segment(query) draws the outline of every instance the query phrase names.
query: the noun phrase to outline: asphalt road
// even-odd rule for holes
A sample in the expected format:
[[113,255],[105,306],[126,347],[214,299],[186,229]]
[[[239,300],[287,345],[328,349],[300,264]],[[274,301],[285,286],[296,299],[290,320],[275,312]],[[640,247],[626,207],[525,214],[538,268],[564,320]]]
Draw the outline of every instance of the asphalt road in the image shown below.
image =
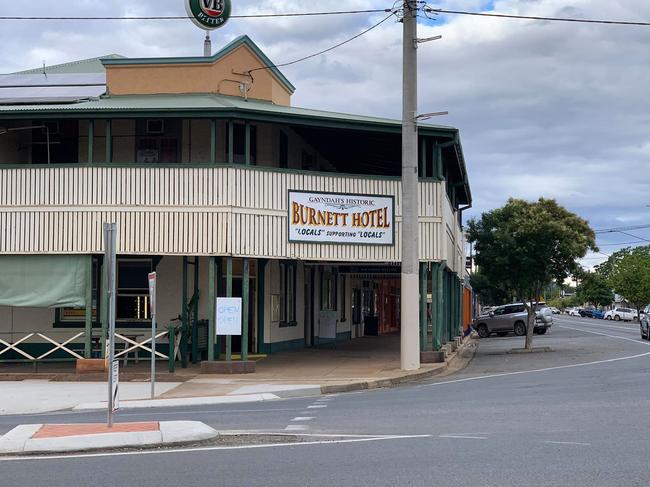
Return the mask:
[[[525,354],[507,353],[524,343],[521,337],[480,339],[478,352],[468,367],[456,374],[397,388],[321,397],[289,399],[268,403],[192,408],[120,412],[119,421],[187,419],[201,420],[218,429],[275,431],[311,435],[349,435],[335,443],[322,443],[322,437],[314,436],[309,443],[248,448],[205,449],[165,452],[74,456],[59,458],[0,461],[0,486],[137,485],[142,486],[274,485],[291,486],[425,486],[436,485],[481,486],[647,486],[650,482],[650,437],[648,373],[650,362],[650,342],[640,340],[638,325],[562,316],[549,334],[535,337],[535,346],[551,346],[552,352]],[[58,413],[53,414],[0,418],[0,434],[20,423],[104,421],[103,413]]]

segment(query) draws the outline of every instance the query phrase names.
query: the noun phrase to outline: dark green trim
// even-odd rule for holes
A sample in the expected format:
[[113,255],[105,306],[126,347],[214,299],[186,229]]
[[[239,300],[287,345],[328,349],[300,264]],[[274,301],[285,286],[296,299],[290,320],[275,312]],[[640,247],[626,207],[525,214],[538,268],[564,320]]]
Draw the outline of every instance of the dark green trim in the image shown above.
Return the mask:
[[215,257],[212,256],[208,258],[208,275],[209,273],[208,282],[208,361],[215,361],[215,339],[216,331],[215,314],[216,294],[215,271]]
[[[241,119],[262,122],[302,125],[330,128],[341,128],[374,132],[395,133],[401,133],[401,122],[395,121],[356,120],[305,114],[290,114],[270,112],[253,108],[216,108],[212,107],[202,108],[170,108],[165,109],[131,108],[118,109],[114,108],[96,109],[84,108],[74,111],[70,108],[30,110],[24,109],[16,111],[3,111],[0,107],[0,119],[32,119],[36,117],[40,119],[71,119],[113,118],[122,119],[158,118]],[[418,125],[419,135],[453,138],[457,132],[457,128]]]
[[100,60],[104,66],[121,65],[119,66],[138,65],[182,64],[212,64],[224,57],[242,45],[246,45],[260,60],[291,94],[295,93],[295,88],[292,84],[266,55],[259,48],[247,35],[243,35],[236,38],[220,50],[211,56],[207,57],[172,57],[150,58],[104,58]]
[[100,341],[101,345],[101,358],[106,358],[106,342],[108,331],[108,304],[109,300],[108,295],[108,285],[107,266],[106,259],[103,258],[101,268],[101,283],[100,287],[101,301],[100,309],[101,325],[101,337]]
[[217,125],[216,120],[212,119],[210,121],[210,160],[212,164],[215,164],[217,160]]
[[234,164],[234,122],[231,120],[229,120],[227,125],[228,135],[228,150],[227,159],[229,164]]
[[88,359],[91,358],[92,344],[92,289],[93,287],[92,278],[93,259],[90,255],[89,261],[86,267],[86,279],[85,308],[85,332],[84,341],[85,345],[84,350],[84,357]]
[[244,361],[248,360],[249,324],[249,289],[250,275],[249,258],[243,257],[242,296],[242,326],[241,349],[241,360]]
[[427,309],[427,263],[419,263],[419,303],[420,333],[420,350],[425,352],[428,338]]
[[[232,297],[233,277],[233,257],[229,255],[226,259],[226,297]],[[232,338],[229,334],[226,337],[226,361],[232,361]]]
[[265,277],[266,265],[268,261],[267,259],[257,259],[257,337],[257,347],[258,353],[268,353],[267,347],[264,341],[265,313]]
[[273,353],[290,350],[301,349],[305,348],[304,338],[297,339],[278,342],[269,343],[265,344],[268,351],[265,353]]
[[182,325],[181,330],[181,340],[180,344],[181,362],[182,368],[186,368],[188,364],[187,350],[188,342],[188,334],[189,326],[187,313],[188,295],[188,278],[187,274],[188,266],[188,257],[183,256],[182,261],[182,268],[181,285],[182,289],[181,296],[181,321]]
[[444,282],[443,278],[446,262],[444,260],[436,264],[436,325],[435,340],[436,350],[440,350],[440,348],[443,343],[443,333],[444,311],[443,307],[444,293]]
[[191,325],[192,335],[192,364],[196,364],[199,360],[198,353],[198,318],[200,294],[199,287],[199,279],[200,261],[199,257],[194,257],[193,278],[193,297],[192,301],[193,307],[193,321]]
[[88,121],[88,160],[88,164],[91,165],[93,164],[94,154],[94,141],[95,125],[95,121],[96,120],[92,119]]
[[245,165],[248,166],[251,164],[251,128],[250,124],[247,120],[245,123]]
[[105,135],[106,137],[106,143],[105,141],[106,148],[105,163],[108,164],[112,162],[113,157],[113,153],[112,124],[112,120],[108,119],[105,121],[106,131]]

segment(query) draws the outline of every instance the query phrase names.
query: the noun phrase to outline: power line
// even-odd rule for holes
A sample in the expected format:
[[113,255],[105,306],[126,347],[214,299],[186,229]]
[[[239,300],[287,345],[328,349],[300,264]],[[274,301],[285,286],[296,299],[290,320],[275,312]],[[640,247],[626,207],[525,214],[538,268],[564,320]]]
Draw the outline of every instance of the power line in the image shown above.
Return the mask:
[[622,227],[617,227],[601,229],[594,230],[594,233],[598,234],[601,233],[616,233],[621,231],[634,230],[641,229],[650,228],[650,224],[645,224],[643,225],[630,226]]
[[628,233],[624,231],[620,231],[617,233],[621,233],[631,237],[636,238],[645,242],[650,242],[650,240],[642,237]]
[[611,243],[599,244],[598,243],[599,247],[606,246],[616,246],[629,245],[641,243],[644,243],[644,240],[638,240],[640,241],[629,242]]
[[534,16],[506,14],[450,10],[433,8],[426,6],[424,12],[461,15],[502,18],[510,19],[535,20],[580,23],[613,25],[634,26],[650,26],[650,22],[638,21],[622,21],[612,20],[590,19],[586,19],[563,17],[552,17]]
[[[19,20],[23,21],[42,20],[187,20],[193,18],[189,16],[185,15],[183,16],[107,16],[103,17],[99,16],[62,16],[58,17],[52,16],[0,16],[0,20]],[[238,18],[242,19],[251,18],[266,18],[289,17],[323,16],[380,13],[391,12],[391,9],[366,9],[364,10],[330,11],[304,12],[284,13],[252,14],[231,15],[230,18]]]
[[253,79],[251,73],[256,71],[269,69],[283,67],[295,64],[318,56],[331,51],[348,43],[364,35],[390,19],[396,13],[389,10],[390,14],[378,22],[359,33],[345,40],[326,49],[320,51],[300,58],[289,62],[281,63],[257,68],[247,71],[248,75]]

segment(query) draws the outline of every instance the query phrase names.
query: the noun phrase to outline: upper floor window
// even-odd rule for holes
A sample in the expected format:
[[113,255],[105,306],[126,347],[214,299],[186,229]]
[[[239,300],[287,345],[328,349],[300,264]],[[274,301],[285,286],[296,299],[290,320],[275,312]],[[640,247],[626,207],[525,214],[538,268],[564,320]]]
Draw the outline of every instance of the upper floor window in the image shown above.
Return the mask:
[[[246,164],[246,123],[232,123],[233,137],[233,162],[237,164]],[[250,138],[250,164],[257,164],[257,129],[255,125],[249,124]],[[226,139],[226,154],[230,154],[230,150],[229,146],[230,138],[227,134]]]
[[180,159],[181,133],[181,125],[179,120],[171,119],[146,119],[136,121],[136,151],[135,158],[137,163],[178,163]]

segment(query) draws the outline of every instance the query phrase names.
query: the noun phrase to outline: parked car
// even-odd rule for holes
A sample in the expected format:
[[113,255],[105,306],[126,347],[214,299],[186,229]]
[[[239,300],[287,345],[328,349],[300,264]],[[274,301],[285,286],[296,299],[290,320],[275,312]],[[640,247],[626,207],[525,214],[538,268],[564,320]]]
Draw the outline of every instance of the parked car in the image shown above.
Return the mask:
[[[497,307],[485,316],[481,316],[475,320],[474,328],[481,338],[488,338],[493,332],[500,336],[504,336],[513,331],[518,336],[522,336],[526,334],[528,316],[524,303],[514,303]],[[534,333],[543,334],[552,326],[553,322],[552,311],[542,303],[535,304],[536,315]]]
[[594,308],[582,308],[578,310],[579,316],[583,317],[593,318],[593,312]]
[[602,310],[601,310],[594,308],[592,311],[592,318],[599,319],[603,319],[605,314]]
[[573,307],[575,308],[568,308],[564,311],[570,316],[580,316],[580,312],[579,308]]
[[650,304],[645,309],[641,311],[641,315],[639,320],[641,337],[643,339],[650,340]]
[[622,321],[634,321],[638,320],[638,312],[630,308],[614,308],[614,309],[607,311],[604,316],[604,319],[609,320]]
[[558,308],[554,307],[549,307],[549,308],[552,312],[552,314],[561,314],[560,310]]

